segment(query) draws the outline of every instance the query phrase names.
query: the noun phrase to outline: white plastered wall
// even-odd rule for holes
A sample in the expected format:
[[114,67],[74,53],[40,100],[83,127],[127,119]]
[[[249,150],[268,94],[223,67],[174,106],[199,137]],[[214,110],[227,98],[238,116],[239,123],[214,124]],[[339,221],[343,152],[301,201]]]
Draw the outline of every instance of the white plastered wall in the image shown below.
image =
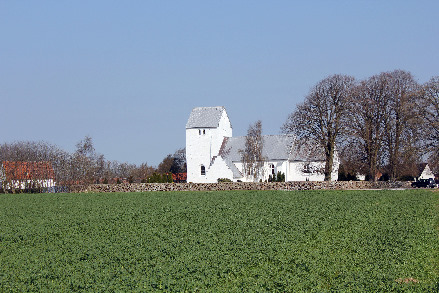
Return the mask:
[[[194,128],[186,129],[186,148],[187,170],[187,182],[202,183],[211,182],[209,175],[211,162],[213,157],[218,156],[220,148],[225,137],[232,137],[232,128],[229,119],[225,110],[224,110],[218,123],[218,127],[214,128]],[[201,168],[202,164],[205,168],[205,175],[201,175]]]
[[229,179],[233,182],[233,173],[227,165],[221,156],[217,156],[219,157],[216,157],[212,165],[211,167],[210,165],[209,171],[206,176],[206,181],[210,183],[213,183],[218,182],[219,177],[220,178],[225,178]]

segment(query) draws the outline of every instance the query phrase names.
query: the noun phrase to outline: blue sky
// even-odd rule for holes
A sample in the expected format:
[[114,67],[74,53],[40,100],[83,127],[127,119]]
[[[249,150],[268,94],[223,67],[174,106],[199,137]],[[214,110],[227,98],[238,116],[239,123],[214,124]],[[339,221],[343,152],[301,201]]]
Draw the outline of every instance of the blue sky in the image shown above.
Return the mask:
[[87,135],[92,137],[97,151],[110,160],[140,164],[156,165],[168,154],[185,145],[185,124],[193,106],[225,106],[232,122],[234,135],[245,135],[249,124],[262,120],[264,134],[277,134],[288,115],[318,81],[332,74],[346,74],[362,79],[381,72],[401,69],[409,71],[422,83],[439,74],[439,1],[256,1],[108,1],[20,1],[0,0],[0,122],[2,126],[0,143],[23,140],[46,141],[73,152],[76,143]]

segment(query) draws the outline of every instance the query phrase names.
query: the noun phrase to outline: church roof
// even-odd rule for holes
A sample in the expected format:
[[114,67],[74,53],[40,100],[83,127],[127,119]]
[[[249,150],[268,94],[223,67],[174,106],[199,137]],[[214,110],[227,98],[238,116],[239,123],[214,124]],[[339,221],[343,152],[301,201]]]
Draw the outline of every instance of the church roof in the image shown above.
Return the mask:
[[[288,135],[263,135],[263,144],[262,155],[268,160],[286,160],[290,159],[291,149],[295,141],[294,136]],[[223,158],[226,157],[232,161],[241,161],[242,153],[245,149],[245,143],[246,137],[242,136],[240,137],[226,137],[220,150],[220,154]]]
[[198,107],[193,109],[188,120],[186,125],[186,129],[193,128],[215,128],[219,126],[219,122],[221,118],[223,111],[225,111],[225,107],[219,106],[217,107]]

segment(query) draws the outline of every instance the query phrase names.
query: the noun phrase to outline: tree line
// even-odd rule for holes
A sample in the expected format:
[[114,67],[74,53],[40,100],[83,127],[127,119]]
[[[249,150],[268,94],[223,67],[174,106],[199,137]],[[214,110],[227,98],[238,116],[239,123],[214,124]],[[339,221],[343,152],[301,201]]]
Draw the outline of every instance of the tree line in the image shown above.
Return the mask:
[[172,177],[165,174],[186,172],[186,166],[185,149],[179,149],[173,154],[168,154],[157,167],[151,166],[146,163],[142,163],[139,165],[106,160],[104,156],[96,151],[91,137],[87,136],[76,144],[76,150],[72,153],[66,151],[55,145],[42,141],[37,142],[33,141],[22,141],[10,143],[3,143],[0,147],[0,163],[4,161],[39,162],[50,162],[54,170],[57,185],[67,186],[78,184],[138,182],[155,182],[172,181]]
[[295,134],[303,143],[311,141],[325,150],[325,180],[329,180],[335,158],[334,153],[338,152],[341,162],[341,171],[350,174],[364,174],[368,180],[376,181],[381,173],[388,180],[407,179],[418,176],[418,164],[427,160],[435,173],[439,172],[439,76],[434,77],[424,84],[418,83],[410,72],[401,70],[383,72],[363,80],[356,80],[353,76],[335,74],[323,79],[313,86],[303,102],[297,105],[295,110],[291,113],[282,127],[282,132]]

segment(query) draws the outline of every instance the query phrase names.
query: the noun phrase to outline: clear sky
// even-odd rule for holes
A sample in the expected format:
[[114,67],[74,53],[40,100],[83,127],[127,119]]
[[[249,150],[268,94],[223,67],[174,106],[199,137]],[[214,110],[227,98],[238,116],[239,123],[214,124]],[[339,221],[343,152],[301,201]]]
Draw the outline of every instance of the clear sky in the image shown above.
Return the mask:
[[72,152],[76,143],[87,135],[92,137],[97,151],[110,160],[140,164],[156,165],[168,154],[185,146],[185,125],[193,106],[225,106],[232,123],[234,136],[245,135],[249,124],[262,120],[264,134],[278,134],[288,115],[318,81],[332,74],[346,74],[362,79],[381,72],[401,69],[410,71],[421,84],[439,74],[439,1],[379,1],[375,0],[359,1],[285,1],[281,0],[265,1],[252,0],[246,1],[191,1],[112,1],[108,0],[30,1],[0,0],[0,143],[24,140],[45,141]]

